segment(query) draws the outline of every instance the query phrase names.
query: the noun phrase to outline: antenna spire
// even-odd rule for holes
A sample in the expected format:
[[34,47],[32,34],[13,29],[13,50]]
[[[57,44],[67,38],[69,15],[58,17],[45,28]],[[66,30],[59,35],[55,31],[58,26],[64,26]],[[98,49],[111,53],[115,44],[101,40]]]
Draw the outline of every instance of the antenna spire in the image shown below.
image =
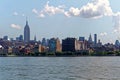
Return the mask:
[[28,25],[28,18],[26,16],[26,25]]

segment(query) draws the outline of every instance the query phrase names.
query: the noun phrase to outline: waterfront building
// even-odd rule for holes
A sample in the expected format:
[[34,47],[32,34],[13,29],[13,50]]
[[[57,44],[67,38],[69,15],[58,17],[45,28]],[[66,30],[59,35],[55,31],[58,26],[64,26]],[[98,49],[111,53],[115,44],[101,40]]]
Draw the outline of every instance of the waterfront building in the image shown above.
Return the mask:
[[87,40],[86,42],[85,37],[79,37],[80,50],[87,50]]
[[28,21],[26,21],[26,24],[24,28],[24,42],[27,43],[30,41],[30,29],[28,23]]
[[63,39],[62,42],[62,50],[63,52],[68,51],[75,52],[76,50],[76,38],[65,38],[67,39]]
[[88,44],[86,40],[84,41],[79,41],[80,46],[80,50],[87,50],[88,49],[87,46]]
[[3,56],[7,55],[8,51],[7,49],[0,49],[0,56],[2,56],[3,54]]
[[44,46],[40,44],[38,50],[39,48],[39,52],[47,52],[48,51],[48,47]]
[[14,53],[16,55],[20,54],[20,51],[18,47],[13,47],[12,49],[12,53]]
[[61,47],[60,40],[57,38],[51,38],[49,41],[48,48],[49,46],[49,51],[52,52],[60,52],[61,51]]
[[61,52],[61,44],[59,38],[57,38],[56,41],[56,52]]

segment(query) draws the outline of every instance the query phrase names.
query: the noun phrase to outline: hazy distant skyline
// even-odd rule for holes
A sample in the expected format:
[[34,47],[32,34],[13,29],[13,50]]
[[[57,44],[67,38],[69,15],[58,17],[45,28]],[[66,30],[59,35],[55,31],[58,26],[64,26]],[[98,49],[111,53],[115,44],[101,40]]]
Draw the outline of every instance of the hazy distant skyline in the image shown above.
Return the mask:
[[1,0],[0,3],[0,15],[1,13],[0,20],[1,18],[0,25],[0,37],[7,35],[11,38],[11,37],[14,38],[24,33],[24,29],[26,22],[26,17],[28,17],[28,22],[30,27],[31,35],[31,39],[34,39],[34,35],[36,35],[38,41],[45,37],[46,38],[58,37],[61,39],[63,39],[67,37],[73,37],[77,38],[81,36],[84,36],[87,40],[88,38],[90,33],[92,34],[92,38],[93,38],[95,33],[98,34],[98,39],[99,39],[104,43],[108,42],[112,42],[114,43],[116,39],[120,40],[120,10],[119,6],[120,0],[74,0],[29,0]]

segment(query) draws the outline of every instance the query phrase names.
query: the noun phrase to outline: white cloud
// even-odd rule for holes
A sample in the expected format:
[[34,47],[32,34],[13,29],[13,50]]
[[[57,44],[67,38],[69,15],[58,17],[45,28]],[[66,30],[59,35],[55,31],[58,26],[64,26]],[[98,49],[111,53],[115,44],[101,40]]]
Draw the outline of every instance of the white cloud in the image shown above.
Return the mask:
[[13,15],[16,16],[19,14],[16,12],[14,12]]
[[33,13],[37,15],[37,17],[44,18],[45,16],[43,11],[40,11],[40,12],[36,9],[34,8],[32,11]]
[[67,17],[71,17],[71,16],[67,10],[65,13],[64,11],[64,15]]
[[74,16],[79,16],[80,15],[80,11],[79,8],[77,8],[71,7],[69,10],[69,14],[73,15]]
[[56,7],[54,6],[49,5],[49,0],[41,11],[39,11],[34,8],[32,11],[34,13],[39,16],[42,15],[43,18],[43,14],[45,17],[46,13],[48,15],[50,15],[61,14],[59,13],[63,14],[68,17],[77,16],[79,16],[85,18],[99,18],[103,16],[111,16],[113,14],[112,10],[110,6],[109,0],[92,0],[92,1],[88,3],[80,8],[78,8],[70,7],[68,11],[66,10],[65,12],[65,6],[64,5],[60,5]]
[[53,15],[63,13],[64,15],[65,10],[64,12],[64,7],[66,6],[60,5],[58,7],[50,6],[49,4],[49,0],[41,11],[39,11],[34,8],[34,9],[31,11],[39,17],[43,17],[42,18],[46,16],[47,15]]
[[20,30],[21,28],[21,26],[16,24],[11,24],[11,26],[12,28]]
[[42,13],[40,13],[38,17],[44,18],[46,16]]
[[73,8],[75,7],[70,8],[69,13],[74,15],[75,16],[80,16],[84,18],[99,18],[103,16],[111,16],[112,14],[112,10],[110,6],[109,0],[93,0],[92,2],[88,3],[80,8],[81,9],[77,8]]
[[102,32],[101,34],[100,32],[100,36],[107,36],[107,33],[106,32]]
[[89,3],[81,8],[80,10],[80,14],[82,17],[89,18],[98,18],[104,16],[108,16],[112,15],[112,10],[109,3],[109,0],[96,0],[92,1],[91,3]]
[[53,15],[59,13],[64,13],[64,10],[62,6],[58,6],[58,7],[51,6],[49,5],[49,1],[48,1],[43,10],[43,12],[48,14],[49,15]]

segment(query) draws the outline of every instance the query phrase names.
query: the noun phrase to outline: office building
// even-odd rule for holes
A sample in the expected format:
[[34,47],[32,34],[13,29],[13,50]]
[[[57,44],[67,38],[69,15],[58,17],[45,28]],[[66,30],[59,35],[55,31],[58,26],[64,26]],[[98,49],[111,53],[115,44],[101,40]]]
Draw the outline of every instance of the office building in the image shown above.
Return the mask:
[[52,52],[60,52],[61,51],[61,47],[60,40],[57,38],[51,38],[49,41],[48,48],[49,46],[49,51]]
[[76,38],[67,38],[63,40],[62,41],[62,50],[63,52],[68,51],[75,52],[76,50]]
[[26,21],[26,24],[24,30],[24,42],[26,42],[26,43],[30,41],[30,29],[28,23],[28,21]]

